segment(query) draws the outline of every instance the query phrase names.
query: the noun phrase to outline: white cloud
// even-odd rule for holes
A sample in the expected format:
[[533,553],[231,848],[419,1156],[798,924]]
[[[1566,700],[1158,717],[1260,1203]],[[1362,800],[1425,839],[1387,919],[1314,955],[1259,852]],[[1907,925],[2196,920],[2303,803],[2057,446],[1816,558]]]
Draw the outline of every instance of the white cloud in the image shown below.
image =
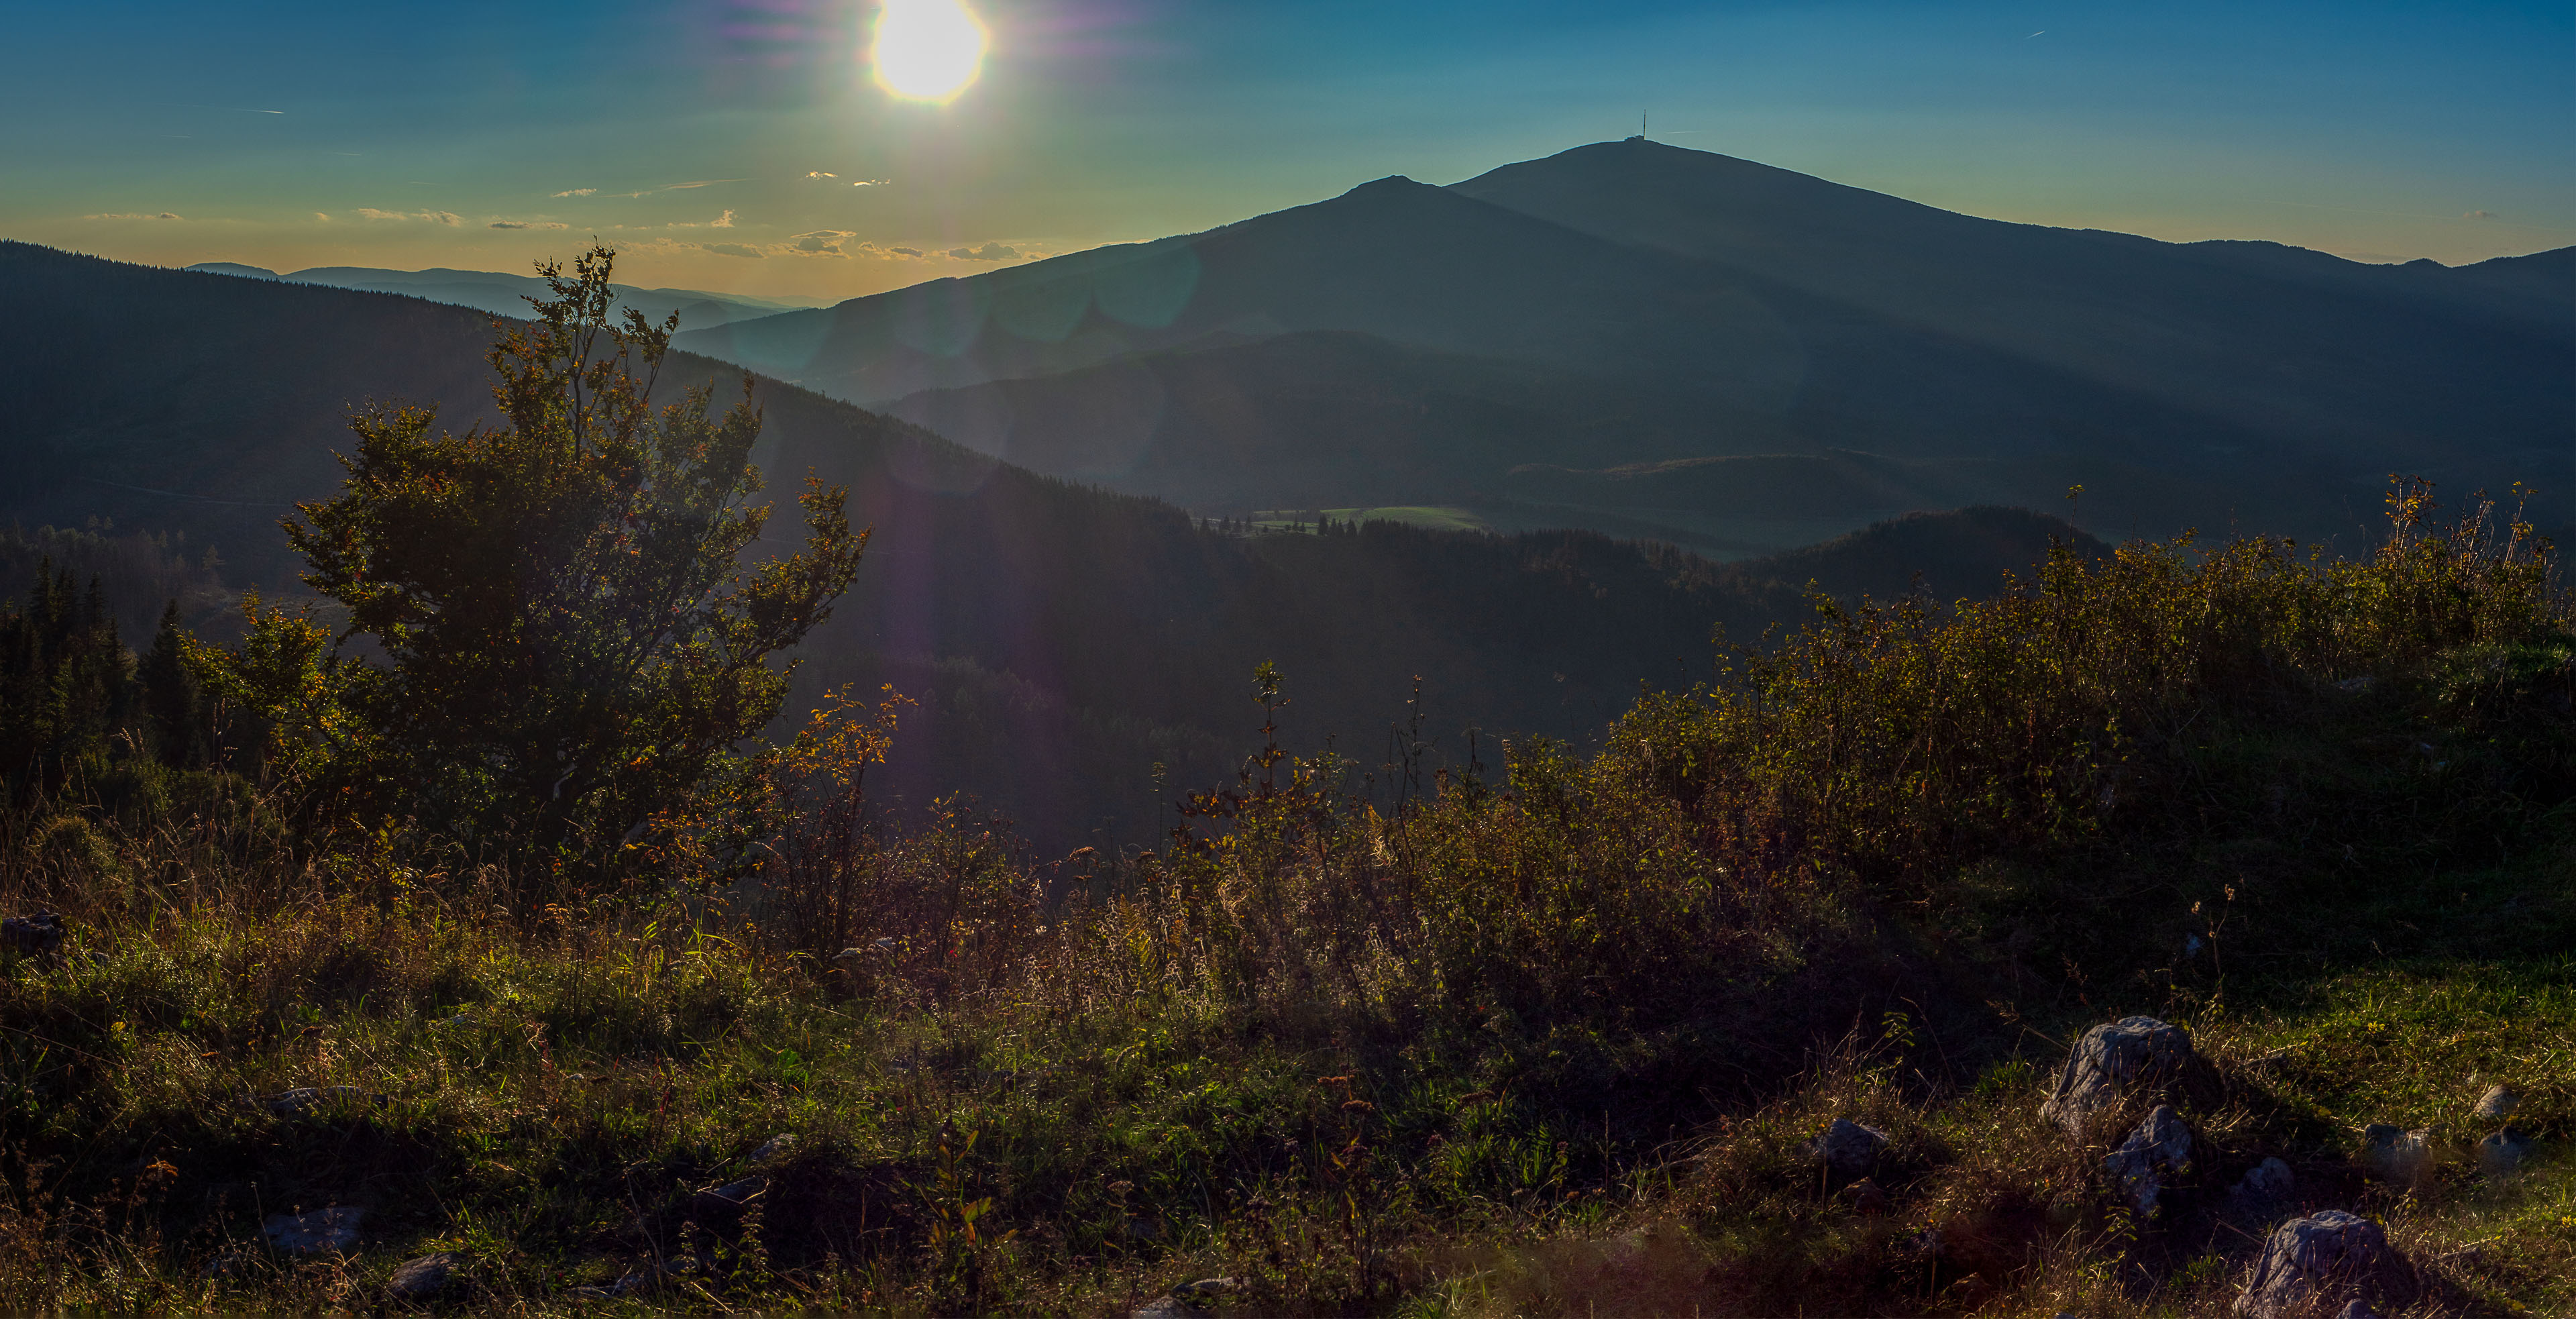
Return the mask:
[[746,258],[763,258],[768,254],[759,247],[744,244],[728,243],[699,244],[702,250],[721,255]]
[[850,186],[855,187],[867,187],[888,186],[892,181],[884,179],[854,180]]
[[496,221],[489,224],[488,228],[504,230],[562,230],[568,227],[565,223],[546,221]]
[[578,197],[585,197],[593,195],[597,192],[597,188],[579,188],[562,191],[552,194],[555,198]]
[[884,249],[891,254],[908,258],[921,258],[924,254],[922,250],[905,246],[896,246]]
[[180,221],[186,217],[167,211],[158,213],[107,213],[89,215],[84,218],[91,220],[157,220]]
[[2495,213],[2482,209],[2467,211],[2462,218],[2472,220],[2491,221],[2499,218]]
[[961,247],[950,249],[945,254],[953,258],[982,261],[997,261],[1015,259],[1023,255],[1019,248],[997,242],[988,241],[979,247]]
[[456,227],[463,223],[462,217],[453,212],[435,211],[401,212],[380,210],[373,208],[358,208],[357,214],[363,218],[372,221],[421,221]]
[[830,172],[820,171],[810,171],[805,177],[809,180],[820,179],[837,179],[838,175]]

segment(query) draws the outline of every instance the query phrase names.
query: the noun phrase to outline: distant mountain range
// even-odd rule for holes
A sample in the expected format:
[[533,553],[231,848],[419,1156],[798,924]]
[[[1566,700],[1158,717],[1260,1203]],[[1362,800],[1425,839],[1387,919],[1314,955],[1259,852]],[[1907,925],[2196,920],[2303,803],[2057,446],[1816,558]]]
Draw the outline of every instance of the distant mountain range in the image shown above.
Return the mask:
[[[1670,547],[1563,530],[1488,536],[1375,523],[1318,534],[1234,534],[1198,523],[1170,504],[1054,480],[952,445],[919,427],[773,381],[759,383],[767,428],[757,458],[777,489],[808,472],[850,488],[853,520],[876,531],[855,587],[807,647],[799,698],[828,685],[894,683],[923,704],[905,721],[896,759],[870,786],[915,804],[962,789],[1009,813],[1043,845],[1150,837],[1160,810],[1184,788],[1224,781],[1258,738],[1248,676],[1265,659],[1288,675],[1292,743],[1311,750],[1327,740],[1369,765],[1419,680],[1432,732],[1463,759],[1470,725],[1491,759],[1495,736],[1596,737],[1644,685],[1677,686],[1706,677],[1716,628],[1742,639],[1806,614],[1805,584],[1836,592],[1922,587],[1938,595],[1980,594],[2042,556],[2052,533],[2101,551],[2063,523],[2014,509],[1977,509],[1905,520],[1774,568],[1761,562],[1724,565]],[[232,583],[293,595],[295,566],[276,527],[295,501],[327,497],[339,486],[347,410],[371,399],[438,403],[447,427],[492,420],[482,314],[412,298],[122,264],[0,242],[0,298],[18,314],[0,321],[0,522],[180,533],[191,557],[217,549]],[[678,353],[662,385],[673,390],[732,374],[723,363]]]
[[[412,272],[360,267],[318,267],[282,274],[259,267],[226,262],[208,262],[185,267],[191,271],[407,295],[507,316],[524,317],[530,313],[526,297],[546,295],[547,285],[535,276],[435,268]],[[676,310],[684,329],[707,328],[819,305],[823,300],[785,300],[669,288],[647,289],[615,285],[619,306],[639,309],[656,323]]]
[[2080,483],[2082,522],[2115,535],[2164,534],[2187,522],[2332,537],[2368,526],[2391,471],[2430,474],[2453,492],[2527,482],[2547,523],[2576,521],[2576,248],[2462,266],[2371,266],[2265,242],[2181,243],[1977,219],[1720,155],[1634,141],[1587,146],[1442,188],[1386,178],[1331,200],[1184,237],[1085,253],[684,334],[683,346],[901,416],[1033,469],[1213,510],[1425,503],[1625,532],[1643,526],[1718,553],[1786,546],[1907,510],[1981,499],[2053,506]]

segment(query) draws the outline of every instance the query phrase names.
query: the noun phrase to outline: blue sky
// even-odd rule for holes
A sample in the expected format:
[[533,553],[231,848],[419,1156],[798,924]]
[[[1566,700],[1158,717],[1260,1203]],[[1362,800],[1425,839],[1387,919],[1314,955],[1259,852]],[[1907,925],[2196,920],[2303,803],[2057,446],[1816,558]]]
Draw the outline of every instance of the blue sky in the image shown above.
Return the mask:
[[642,0],[624,5],[8,3],[0,67],[0,235],[164,265],[230,259],[284,269],[330,264],[518,270],[601,235],[627,250],[620,274],[643,283],[838,298],[1041,254],[1198,229],[1317,199],[1391,172],[1445,184],[1505,163],[1632,132],[1642,108],[1653,136],[1995,218],[2128,230],[2167,239],[2268,238],[2364,259],[2470,260],[2576,244],[2576,7],[2565,5],[1890,3],[1804,4],[1240,3],[1235,0],[993,0],[973,6],[994,37],[982,78],[948,105],[895,102],[873,83],[865,56],[876,0]]

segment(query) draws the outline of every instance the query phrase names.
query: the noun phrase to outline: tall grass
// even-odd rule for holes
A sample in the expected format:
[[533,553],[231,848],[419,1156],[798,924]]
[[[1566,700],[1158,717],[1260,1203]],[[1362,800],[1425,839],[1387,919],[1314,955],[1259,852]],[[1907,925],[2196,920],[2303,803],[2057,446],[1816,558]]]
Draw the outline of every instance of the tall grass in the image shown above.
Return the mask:
[[[2322,946],[2445,956],[2442,929],[2511,957],[2477,903],[2567,871],[2576,646],[2546,546],[2484,510],[2439,528],[2412,487],[2382,551],[2345,563],[2265,540],[2133,546],[2100,563],[2065,554],[2001,600],[1836,607],[1707,689],[1641,699],[1594,756],[1531,740],[1416,790],[1417,769],[1283,755],[1276,674],[1261,679],[1266,745],[1155,849],[1039,860],[969,802],[894,821],[865,795],[900,706],[840,700],[805,730],[762,882],[705,888],[675,848],[662,889],[527,906],[506,867],[442,867],[416,842],[299,833],[291,784],[226,788],[225,805],[113,810],[76,793],[0,820],[0,904],[61,911],[74,932],[61,951],[0,955],[0,1305],[141,1308],[357,1306],[403,1254],[452,1248],[474,1260],[478,1306],[534,1308],[634,1275],[636,1304],[1108,1311],[1194,1277],[1229,1275],[1258,1312],[1572,1311],[1611,1296],[1640,1311],[1917,1313],[2048,1301],[2113,1312],[2221,1307],[2233,1247],[2108,1214],[2097,1157],[2030,1118],[2058,1039],[2104,1012],[2142,1007],[2186,1015],[2230,1069],[2229,1109],[2194,1114],[2228,1161],[2277,1150],[2329,1168],[2339,1121],[2410,1100],[2348,1066],[2371,1020],[2323,969],[2264,950],[2195,904],[2198,934],[2242,949],[2235,999],[2158,943],[2223,866],[2232,911],[2262,908],[2256,866],[2376,896],[2309,919]],[[1870,1119],[1898,1138],[1872,1212],[1816,1179],[1796,1143],[1833,1114]],[[331,1202],[370,1206],[365,1249],[332,1262],[273,1257],[256,1244],[263,1215]],[[699,1195],[779,1131],[801,1137],[749,1214]],[[2426,1007],[2450,1032],[2446,1066],[2505,1068],[2533,1037]],[[2408,847],[2476,835],[2495,859],[2479,879],[2424,881]],[[2488,1222],[2543,1223],[2563,1180],[2461,1198]],[[1927,1226],[1990,1246],[1946,1280],[1896,1249]],[[2315,828],[2403,810],[2409,836],[2333,853]],[[2547,1299],[2548,1284],[2445,1265],[2467,1294]],[[2574,1110],[2540,1067],[2526,1120],[2561,1135]],[[2565,927],[2564,893],[2516,908],[2531,939]],[[2022,966],[2082,954],[2088,976],[2035,986]],[[2251,1070],[2286,1039],[2315,1051],[2305,1073]],[[306,1112],[262,1101],[298,1086],[355,1088]],[[2434,1198],[2405,1222],[2433,1249],[2446,1240]]]

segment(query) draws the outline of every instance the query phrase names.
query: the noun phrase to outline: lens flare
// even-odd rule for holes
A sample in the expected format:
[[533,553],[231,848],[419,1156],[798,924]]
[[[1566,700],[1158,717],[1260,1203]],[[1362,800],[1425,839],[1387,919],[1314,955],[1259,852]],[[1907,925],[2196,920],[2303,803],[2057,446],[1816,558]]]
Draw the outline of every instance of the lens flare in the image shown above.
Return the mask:
[[952,98],[976,79],[988,45],[986,29],[959,0],[885,0],[877,22],[873,54],[876,81],[888,92],[907,99],[942,101]]

